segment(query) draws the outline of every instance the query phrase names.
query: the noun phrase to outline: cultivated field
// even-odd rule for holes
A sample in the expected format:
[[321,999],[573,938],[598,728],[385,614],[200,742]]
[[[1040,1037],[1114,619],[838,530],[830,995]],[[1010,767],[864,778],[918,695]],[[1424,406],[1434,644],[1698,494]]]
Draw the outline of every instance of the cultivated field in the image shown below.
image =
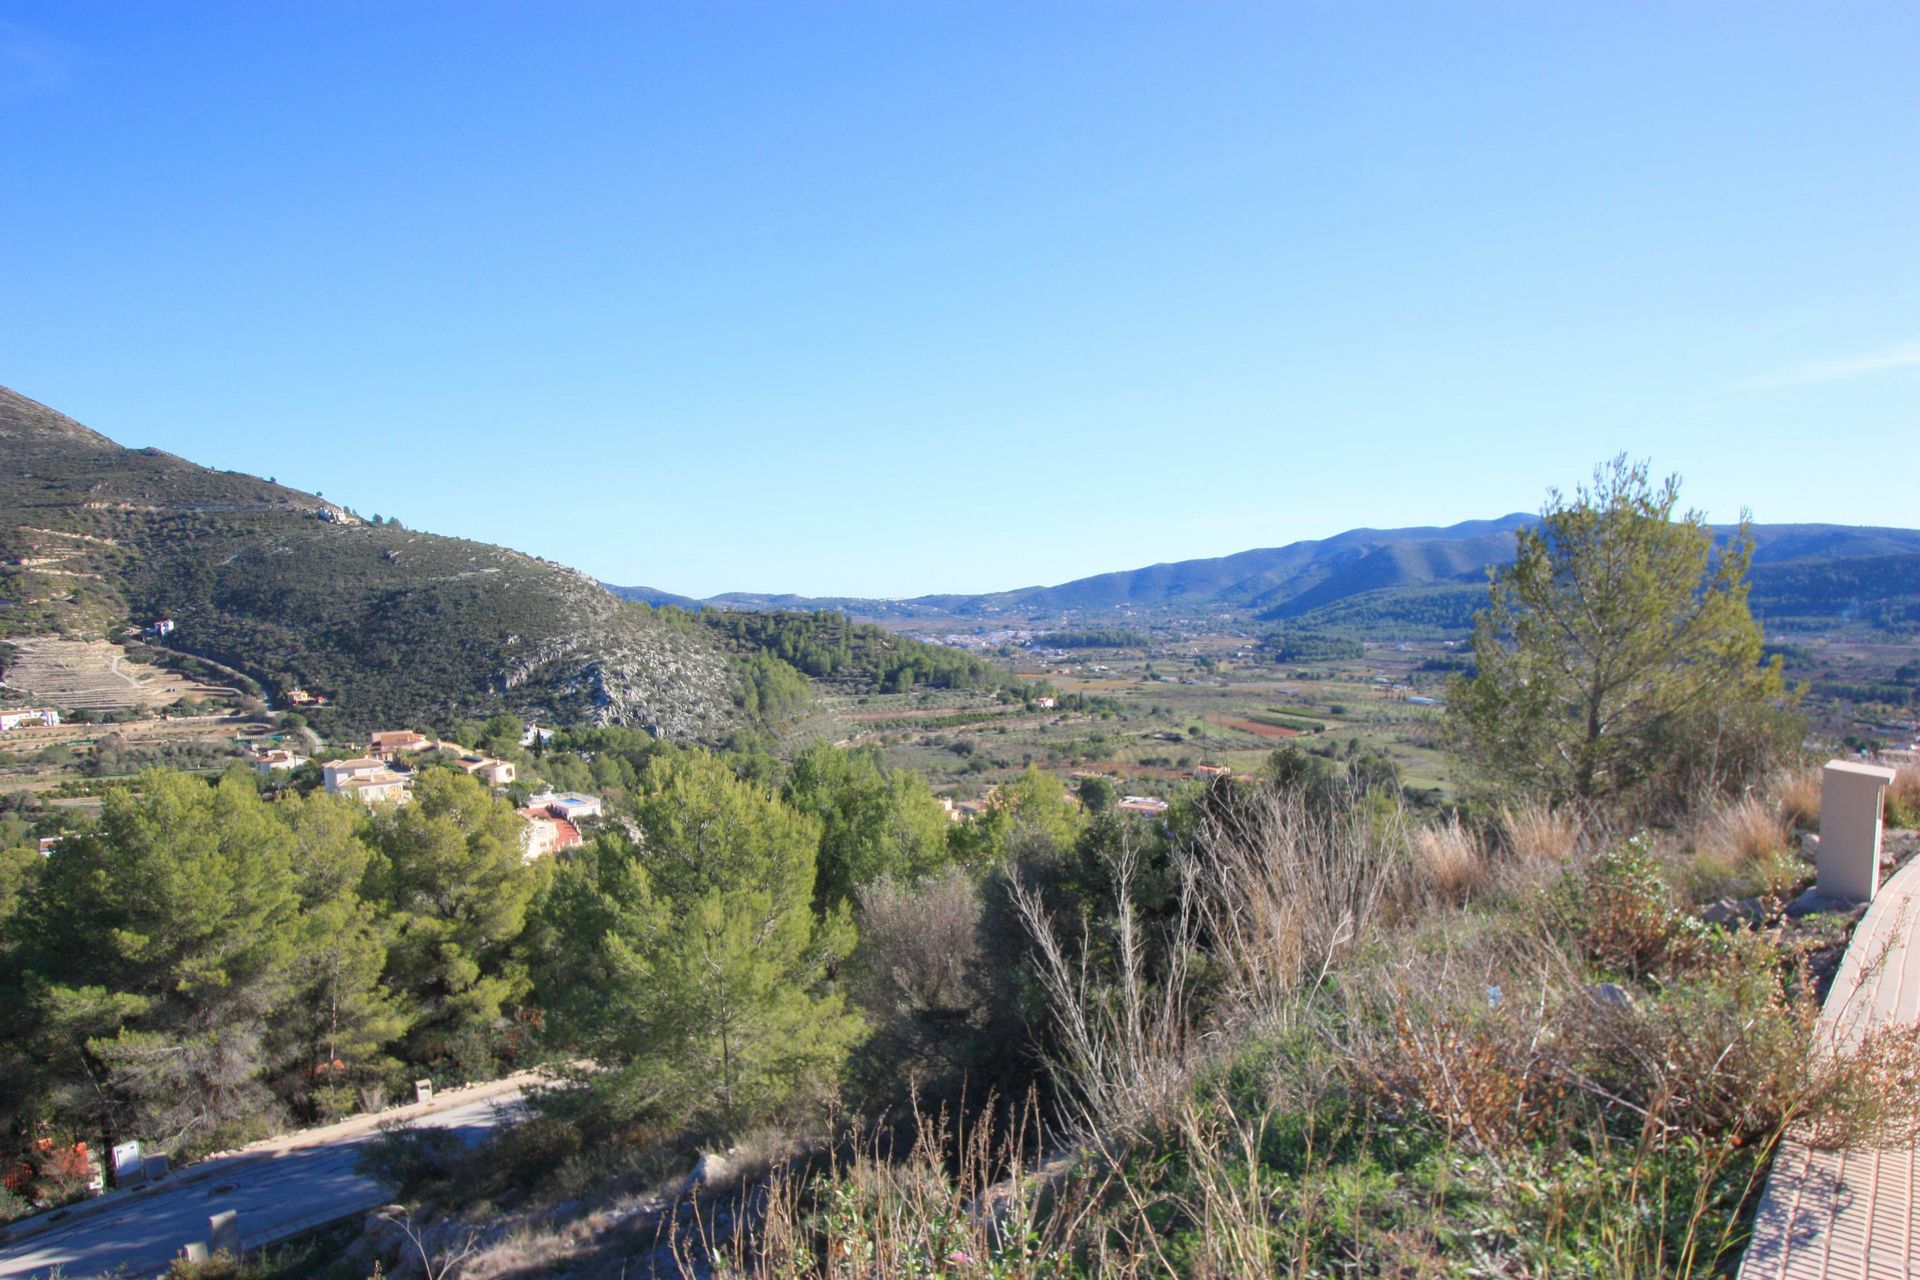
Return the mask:
[[303,752],[311,747],[303,736],[291,741],[266,723],[247,716],[171,716],[95,724],[69,723],[54,727],[34,726],[0,732],[0,792],[44,792],[60,788],[66,795],[93,794],[89,789],[134,776],[143,768],[156,765],[213,775],[247,756],[249,749],[285,744]]
[[825,698],[794,736],[876,747],[893,763],[925,773],[941,793],[970,798],[1032,764],[1069,776],[1106,775],[1129,791],[1163,794],[1191,781],[1200,765],[1227,765],[1239,773],[1261,769],[1274,749],[1287,745],[1342,759],[1364,754],[1385,756],[1398,765],[1409,787],[1441,798],[1455,790],[1437,743],[1445,667],[1458,651],[1443,644],[1369,644],[1359,659],[1282,665],[1247,637],[1223,632],[1155,636],[1151,647],[1044,653],[1010,646],[1000,659],[1013,676],[1048,684],[1060,695],[1083,695],[1087,705],[1032,711],[985,694],[938,690]]

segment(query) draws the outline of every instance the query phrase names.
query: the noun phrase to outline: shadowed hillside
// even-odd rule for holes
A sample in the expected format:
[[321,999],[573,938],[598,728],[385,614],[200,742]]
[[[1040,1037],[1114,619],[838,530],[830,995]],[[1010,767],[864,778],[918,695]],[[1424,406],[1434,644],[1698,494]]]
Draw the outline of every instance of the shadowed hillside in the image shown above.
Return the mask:
[[0,637],[51,634],[89,638],[169,617],[177,623],[169,647],[234,666],[277,695],[297,685],[335,700],[326,724],[356,731],[376,722],[437,722],[504,709],[548,719],[646,724],[675,737],[715,730],[732,715],[732,677],[723,651],[706,629],[613,599],[590,578],[559,565],[494,546],[367,523],[316,496],[242,474],[212,470],[154,449],[127,449],[36,402],[0,388]]

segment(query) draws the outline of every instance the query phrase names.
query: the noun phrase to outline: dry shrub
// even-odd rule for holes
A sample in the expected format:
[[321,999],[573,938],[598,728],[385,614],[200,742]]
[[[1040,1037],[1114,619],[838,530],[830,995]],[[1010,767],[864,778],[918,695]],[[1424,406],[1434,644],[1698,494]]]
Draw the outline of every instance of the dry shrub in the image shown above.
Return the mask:
[[1628,1009],[1590,1001],[1569,1003],[1563,1028],[1575,1078],[1609,1104],[1639,1113],[1647,1140],[1665,1144],[1678,1136],[1729,1144],[1775,1143],[1790,1130],[1819,1145],[1910,1143],[1920,1132],[1920,1027],[1880,1025],[1856,1036],[1838,1036],[1821,1018],[1821,1005],[1804,973],[1789,966],[1782,946],[1757,935],[1736,933],[1705,950],[1690,971]]
[[1242,1011],[1257,1016],[1285,1005],[1302,986],[1322,983],[1337,962],[1374,928],[1410,839],[1404,808],[1376,793],[1362,798],[1343,793],[1323,806],[1310,804],[1298,791],[1265,791],[1243,808],[1210,817],[1182,860],[1182,897],[1207,938],[1211,956]]
[[1920,1142],[1920,1024],[1885,1024],[1871,1028],[1845,1047],[1822,1045],[1813,1055],[1805,1089],[1804,1132],[1811,1145],[1835,1148],[1858,1146],[1907,1149]]
[[1791,831],[1815,831],[1818,827],[1821,807],[1822,785],[1821,771],[1817,768],[1806,768],[1777,773],[1767,790],[1778,808],[1781,822]]
[[882,1010],[966,1012],[978,1001],[976,966],[979,962],[979,924],[982,908],[978,892],[966,872],[957,867],[917,885],[905,885],[888,878],[862,889],[859,894],[861,943],[856,965],[859,1004],[876,1014]]
[[1011,900],[1032,941],[1035,971],[1055,1031],[1048,1062],[1073,1126],[1084,1135],[1117,1135],[1163,1124],[1185,1094],[1202,1056],[1188,1007],[1188,961],[1195,952],[1191,881],[1183,888],[1176,934],[1165,948],[1169,967],[1156,978],[1149,974],[1148,941],[1132,894],[1140,873],[1140,849],[1131,837],[1123,838],[1113,859],[1112,965],[1093,965],[1092,922],[1083,916],[1077,938],[1062,931],[1048,909],[1038,886],[1017,877],[1011,885]]
[[1485,850],[1477,836],[1463,828],[1455,814],[1443,826],[1420,828],[1412,836],[1412,871],[1414,892],[1420,900],[1458,905],[1480,895],[1490,883],[1490,867]]
[[1895,777],[1885,793],[1885,825],[1904,828],[1920,827],[1920,766],[1898,766]]
[[1441,1124],[1449,1136],[1476,1150],[1500,1152],[1538,1135],[1549,1118],[1548,1097],[1554,1086],[1540,1054],[1544,1026],[1520,1027],[1493,1007],[1474,1012],[1441,1006],[1410,1007],[1404,1004],[1395,1011],[1396,1050],[1390,1072],[1381,1079],[1387,1093],[1403,1105],[1416,1105]]
[[1454,1143],[1485,1153],[1505,1153],[1541,1133],[1561,1092],[1551,1065],[1555,1034],[1545,979],[1551,968],[1530,954],[1534,944],[1524,939],[1472,933],[1447,937],[1436,951],[1406,939],[1402,957],[1374,974],[1352,998],[1352,1021],[1341,1047],[1354,1077],[1397,1111],[1424,1114]]
[[1643,1139],[1660,1145],[1681,1134],[1745,1143],[1777,1132],[1803,1095],[1817,1002],[1789,990],[1781,981],[1776,948],[1742,934],[1680,978],[1626,1009],[1590,1000],[1569,1002],[1564,1011],[1566,1043],[1577,1077],[1613,1107],[1633,1111],[1643,1122]]
[[1033,942],[1035,970],[1053,1025],[1049,1067],[1081,1132],[1115,1135],[1170,1125],[1198,1067],[1226,1041],[1201,1041],[1189,1002],[1193,960],[1204,953],[1221,1006],[1216,1012],[1227,1025],[1268,1022],[1304,988],[1316,987],[1375,927],[1407,850],[1408,826],[1403,808],[1382,795],[1342,794],[1314,803],[1297,791],[1265,790],[1240,805],[1207,815],[1198,832],[1175,856],[1179,887],[1171,925],[1150,941],[1134,901],[1141,851],[1124,839],[1110,869],[1115,900],[1102,915],[1111,925],[1105,948],[1112,962],[1095,966],[1092,923],[1083,916],[1076,931],[1062,931],[1035,885],[1016,880],[1011,894],[1018,914]]

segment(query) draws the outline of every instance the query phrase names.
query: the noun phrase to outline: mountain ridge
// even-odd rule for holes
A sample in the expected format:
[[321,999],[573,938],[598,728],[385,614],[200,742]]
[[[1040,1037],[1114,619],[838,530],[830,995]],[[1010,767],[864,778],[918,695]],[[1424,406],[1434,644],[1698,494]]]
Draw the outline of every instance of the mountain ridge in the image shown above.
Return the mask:
[[[1243,615],[1270,622],[1304,619],[1388,592],[1417,592],[1475,585],[1483,594],[1486,571],[1513,558],[1515,532],[1538,521],[1538,516],[1518,512],[1446,526],[1417,526],[1400,529],[1357,528],[1319,539],[1093,575],[1058,584],[968,595],[930,594],[900,600],[729,592],[704,600],[606,584],[624,598],[689,607],[768,609],[827,609],[886,620],[958,619],[1027,614],[1100,615],[1159,609]],[[1763,591],[1794,578],[1779,571],[1785,566],[1829,565],[1875,603],[1895,602],[1896,622],[1906,617],[1898,597],[1920,594],[1920,529],[1804,523],[1753,524],[1755,596],[1786,616],[1801,616],[1798,606],[1822,589],[1810,579],[1795,592]],[[1716,537],[1724,543],[1738,526],[1715,526]]]

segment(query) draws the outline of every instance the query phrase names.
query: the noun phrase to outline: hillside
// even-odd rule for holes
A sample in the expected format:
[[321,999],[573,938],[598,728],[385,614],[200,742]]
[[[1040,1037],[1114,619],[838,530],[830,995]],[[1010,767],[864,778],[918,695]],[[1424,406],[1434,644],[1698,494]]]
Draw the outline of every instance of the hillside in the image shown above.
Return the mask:
[[277,696],[296,685],[334,700],[325,725],[357,732],[376,722],[430,722],[506,709],[538,718],[650,725],[673,737],[716,730],[732,716],[733,678],[723,649],[704,628],[611,598],[591,578],[559,565],[494,546],[366,523],[319,497],[250,476],[213,470],[154,449],[129,449],[13,391],[0,389],[0,638],[39,635],[95,638],[170,617],[177,625],[167,647],[234,667]]
[[[717,608],[760,610],[836,610],[856,617],[890,620],[1071,616],[1086,619],[1159,612],[1251,615],[1261,621],[1317,626],[1377,626],[1410,631],[1456,630],[1469,625],[1473,610],[1484,604],[1486,571],[1513,558],[1515,532],[1536,518],[1517,513],[1443,527],[1352,530],[1324,539],[1103,574],[1059,584],[978,595],[930,595],[900,600],[729,593],[698,603]],[[1754,525],[1753,608],[1770,625],[1804,628],[1848,624],[1901,628],[1920,622],[1920,530],[1809,524]],[[608,587],[614,594],[651,603],[696,603],[649,589]]]

